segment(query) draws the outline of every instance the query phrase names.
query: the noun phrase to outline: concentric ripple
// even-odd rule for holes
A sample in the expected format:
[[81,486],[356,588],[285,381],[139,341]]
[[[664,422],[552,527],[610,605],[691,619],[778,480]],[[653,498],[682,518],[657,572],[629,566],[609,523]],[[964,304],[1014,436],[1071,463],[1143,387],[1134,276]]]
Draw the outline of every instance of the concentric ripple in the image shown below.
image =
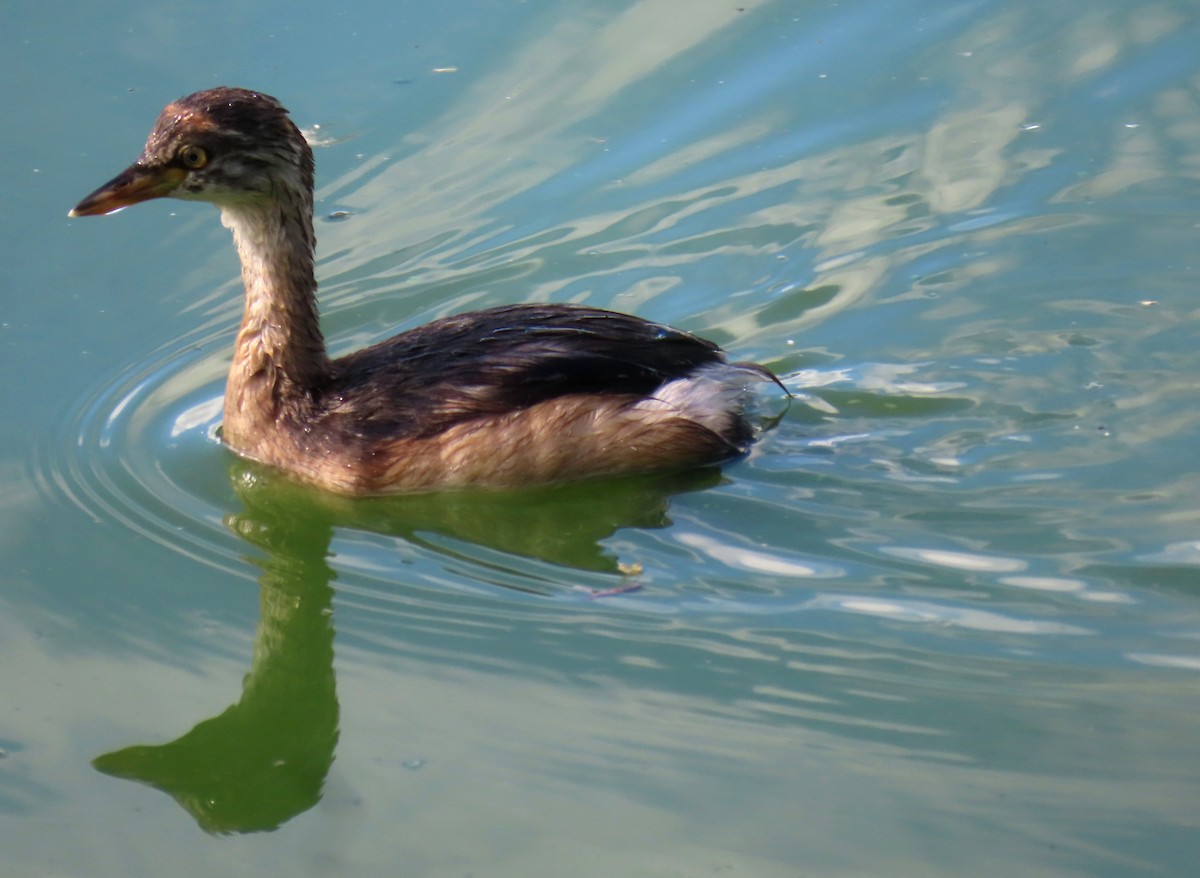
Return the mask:
[[161,545],[227,571],[245,573],[245,565],[236,560],[244,550],[223,522],[232,505],[232,491],[227,474],[229,456],[217,437],[227,356],[221,345],[228,333],[209,330],[204,338],[185,336],[161,347],[114,376],[103,378],[65,414],[54,430],[36,445],[33,463],[35,480],[45,494],[77,507],[98,522],[117,523]]

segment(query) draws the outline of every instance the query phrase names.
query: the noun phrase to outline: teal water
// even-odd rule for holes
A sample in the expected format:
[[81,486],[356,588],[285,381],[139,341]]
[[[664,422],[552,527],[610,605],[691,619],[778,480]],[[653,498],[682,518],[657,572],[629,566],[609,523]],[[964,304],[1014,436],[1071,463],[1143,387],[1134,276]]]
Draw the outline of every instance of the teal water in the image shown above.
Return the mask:
[[[1193,2],[607,2],[427,4],[232,4],[20,4],[0,14],[3,272],[0,352],[7,375],[0,432],[0,873],[6,876],[314,875],[635,876],[1193,876],[1200,847],[1200,504],[1196,487],[1200,222],[1200,10]],[[212,438],[239,305],[236,258],[211,208],[160,201],[102,220],[67,220],[67,209],[131,160],[165,101],[219,83],[276,93],[317,140],[319,261],[326,334],[339,352],[446,313],[516,301],[575,301],[625,310],[702,333],[780,373],[798,398],[749,458],[715,471],[528,492],[338,501],[234,461]]]

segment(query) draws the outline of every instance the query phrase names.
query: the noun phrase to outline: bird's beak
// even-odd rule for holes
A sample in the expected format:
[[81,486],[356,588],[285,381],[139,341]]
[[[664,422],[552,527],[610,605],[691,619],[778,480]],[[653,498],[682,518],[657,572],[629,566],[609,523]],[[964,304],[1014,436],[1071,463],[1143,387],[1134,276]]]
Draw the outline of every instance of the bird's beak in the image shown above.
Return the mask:
[[178,187],[186,173],[182,168],[134,164],[82,200],[67,216],[74,217],[92,216],[108,214],[134,204],[168,195]]

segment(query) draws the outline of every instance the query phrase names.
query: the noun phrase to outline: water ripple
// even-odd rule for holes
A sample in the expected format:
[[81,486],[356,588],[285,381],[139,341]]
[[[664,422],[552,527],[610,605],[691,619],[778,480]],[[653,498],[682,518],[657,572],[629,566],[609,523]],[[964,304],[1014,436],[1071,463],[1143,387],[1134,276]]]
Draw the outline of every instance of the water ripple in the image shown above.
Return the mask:
[[223,523],[232,499],[227,478],[214,478],[227,457],[216,435],[220,412],[224,355],[205,352],[207,338],[186,337],[161,347],[115,376],[100,382],[63,415],[53,432],[36,443],[32,465],[34,479],[44,494],[72,505],[99,523],[115,522],[160,545],[226,571],[245,575],[237,540]]

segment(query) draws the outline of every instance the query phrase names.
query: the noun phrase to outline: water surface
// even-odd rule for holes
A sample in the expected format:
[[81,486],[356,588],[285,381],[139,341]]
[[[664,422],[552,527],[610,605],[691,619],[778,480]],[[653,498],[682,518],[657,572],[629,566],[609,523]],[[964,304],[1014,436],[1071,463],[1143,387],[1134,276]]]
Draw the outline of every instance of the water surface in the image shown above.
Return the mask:
[[[1200,631],[1195,318],[1200,236],[1200,21],[1193,2],[643,2],[485,3],[443,12],[424,6],[164,5],[25,7],[5,15],[3,214],[5,413],[0,433],[4,560],[0,581],[0,860],[5,875],[1047,875],[1193,875],[1198,843]],[[163,102],[218,83],[276,93],[317,141],[319,272],[327,338],[341,352],[442,314],[516,301],[580,302],[625,310],[701,333],[778,371],[797,399],[748,459],[717,470],[538,491],[342,502],[236,461],[212,438],[240,300],[235,255],[212,209],[160,201],[102,221],[65,219],[69,206],[132,160]]]

